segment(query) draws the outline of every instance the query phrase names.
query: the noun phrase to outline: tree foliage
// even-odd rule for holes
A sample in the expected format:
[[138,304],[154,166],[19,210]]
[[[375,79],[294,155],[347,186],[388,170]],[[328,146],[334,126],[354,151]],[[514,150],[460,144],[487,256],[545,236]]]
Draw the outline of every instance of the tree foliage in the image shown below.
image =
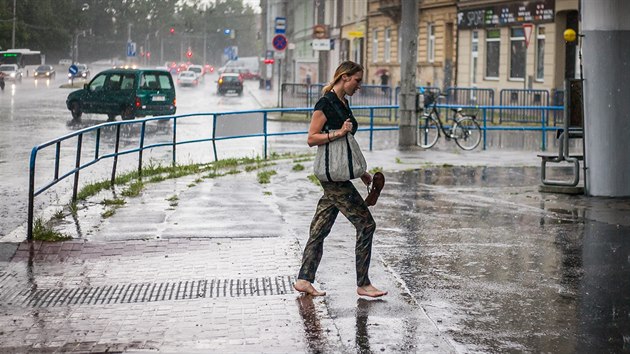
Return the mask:
[[[244,5],[242,0],[209,1],[205,0],[16,0],[15,47],[38,50],[45,54],[49,62],[63,58],[71,58],[73,42],[77,40],[79,49],[79,61],[87,62],[102,59],[125,58],[128,38],[136,43],[138,54],[151,51],[151,63],[157,64],[161,56],[164,61],[180,61],[189,47],[194,54],[192,61],[202,63],[205,44],[206,61],[219,65],[224,48],[228,46],[238,46],[240,56],[259,56],[262,45],[257,38],[259,15],[250,7]],[[0,0],[0,46],[3,51],[12,47],[13,20],[13,0]],[[235,39],[223,33],[226,28],[237,31]],[[176,33],[170,34],[170,28],[174,28]]]

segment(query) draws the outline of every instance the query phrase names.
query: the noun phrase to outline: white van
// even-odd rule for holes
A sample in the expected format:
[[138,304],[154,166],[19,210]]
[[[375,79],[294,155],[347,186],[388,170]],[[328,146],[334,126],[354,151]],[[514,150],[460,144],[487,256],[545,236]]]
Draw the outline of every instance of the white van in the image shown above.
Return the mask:
[[249,79],[258,80],[261,78],[260,69],[261,57],[241,57],[235,60],[229,60],[224,66],[219,69],[219,73],[221,74],[225,72],[228,73],[240,73],[243,79]]

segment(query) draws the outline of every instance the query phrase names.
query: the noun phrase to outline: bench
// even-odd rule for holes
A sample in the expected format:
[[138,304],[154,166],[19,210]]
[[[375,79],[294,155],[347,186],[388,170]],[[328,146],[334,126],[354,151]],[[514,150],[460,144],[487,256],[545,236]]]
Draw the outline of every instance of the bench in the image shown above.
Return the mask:
[[[573,139],[583,139],[584,135],[582,108],[582,84],[581,80],[568,80],[565,84],[565,98],[563,128],[556,130],[556,139],[560,141],[557,154],[537,154],[541,159],[541,181],[543,185],[550,186],[558,186],[573,187],[577,186],[580,180],[580,161],[584,160],[583,154],[572,154],[569,150],[569,141]],[[569,180],[553,180],[547,179],[547,172],[546,168],[548,163],[563,163],[561,162],[571,163],[573,168],[573,178]]]

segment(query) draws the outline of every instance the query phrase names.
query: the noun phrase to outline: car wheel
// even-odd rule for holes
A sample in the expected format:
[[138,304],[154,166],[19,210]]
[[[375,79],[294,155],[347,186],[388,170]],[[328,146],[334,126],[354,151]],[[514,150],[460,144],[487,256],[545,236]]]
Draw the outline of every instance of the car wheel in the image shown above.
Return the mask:
[[108,121],[115,121],[116,118],[116,114],[108,114]]
[[121,118],[124,120],[131,120],[135,118],[133,107],[126,107],[121,114]]
[[82,113],[79,102],[75,101],[74,101],[70,103],[70,109],[72,116],[74,120],[80,120],[82,115]]
[[242,96],[243,95],[243,91],[241,90],[239,91],[238,92],[238,96]]

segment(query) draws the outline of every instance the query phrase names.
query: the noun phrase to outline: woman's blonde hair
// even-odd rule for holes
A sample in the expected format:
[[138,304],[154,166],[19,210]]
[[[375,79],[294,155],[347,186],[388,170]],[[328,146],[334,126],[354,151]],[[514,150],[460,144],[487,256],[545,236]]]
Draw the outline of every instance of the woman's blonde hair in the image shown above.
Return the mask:
[[364,71],[363,66],[359,64],[351,61],[343,61],[337,68],[335,72],[333,80],[323,87],[322,94],[325,94],[332,90],[333,86],[341,79],[344,74],[350,76],[354,75],[358,72]]

